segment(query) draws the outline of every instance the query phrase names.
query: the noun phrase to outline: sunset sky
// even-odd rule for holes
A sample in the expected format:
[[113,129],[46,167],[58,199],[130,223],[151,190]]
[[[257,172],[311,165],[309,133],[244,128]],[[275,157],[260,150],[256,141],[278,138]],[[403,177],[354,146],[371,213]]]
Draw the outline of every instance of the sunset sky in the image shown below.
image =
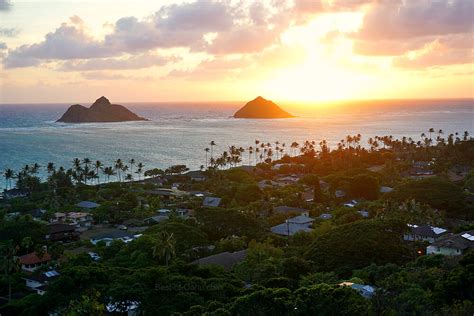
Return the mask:
[[474,97],[474,61],[473,56],[474,0],[284,0],[250,1],[205,0],[189,1],[165,0],[104,0],[98,1],[58,0],[40,1],[0,0],[0,103],[67,102],[91,102],[103,94],[115,101],[181,101],[248,100],[258,95],[281,101],[311,101],[350,99],[431,98],[459,98]]

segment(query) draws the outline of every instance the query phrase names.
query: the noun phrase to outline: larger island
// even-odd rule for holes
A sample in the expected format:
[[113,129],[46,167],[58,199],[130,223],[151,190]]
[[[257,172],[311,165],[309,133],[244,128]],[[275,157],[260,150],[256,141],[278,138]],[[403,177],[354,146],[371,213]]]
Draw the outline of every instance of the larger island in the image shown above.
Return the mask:
[[273,102],[264,98],[260,96],[249,102],[243,107],[234,114],[234,118],[262,119],[288,118],[294,117],[293,115],[287,112]]
[[88,108],[78,104],[71,105],[68,109],[57,122],[70,123],[80,123],[103,122],[115,122],[138,121],[146,121],[148,120],[137,115],[121,105],[115,104],[111,104],[109,100],[106,97],[102,96],[93,103],[91,107]]

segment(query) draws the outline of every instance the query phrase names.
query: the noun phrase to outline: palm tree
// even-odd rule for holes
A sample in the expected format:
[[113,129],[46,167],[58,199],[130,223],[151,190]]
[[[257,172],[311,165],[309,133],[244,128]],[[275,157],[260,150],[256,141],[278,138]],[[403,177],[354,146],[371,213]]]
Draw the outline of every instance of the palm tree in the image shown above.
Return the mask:
[[96,172],[97,178],[97,182],[100,186],[100,180],[99,171],[102,169],[103,165],[101,161],[97,160],[94,164],[95,174]]
[[175,241],[174,235],[172,232],[171,234],[166,231],[161,231],[157,236],[157,241],[153,248],[153,257],[155,258],[164,259],[167,266],[168,266],[169,262],[176,254],[175,250],[175,246],[176,242]]
[[4,171],[5,183],[5,187],[8,188],[8,186],[11,190],[11,180],[14,176],[14,171],[11,169],[7,169]]
[[133,178],[132,174],[128,173],[127,175],[126,173],[125,181],[131,182],[133,179]]
[[13,244],[10,243],[2,245],[1,251],[0,262],[0,266],[8,280],[8,301],[11,302],[11,277],[13,273],[19,271],[20,266],[20,262],[18,256],[16,255],[18,251],[18,246],[14,246]]
[[47,170],[48,174],[52,174],[55,170],[55,167],[53,162],[49,162],[47,165]]
[[30,172],[34,175],[37,174],[41,166],[37,163],[33,163],[35,164],[33,165]]
[[215,141],[211,141],[210,143],[211,149],[211,158],[213,158],[213,147],[217,145],[216,144]]
[[429,137],[431,140],[432,134],[433,133],[435,132],[434,128],[429,128],[429,130],[428,131],[430,136]]
[[206,147],[204,150],[205,152],[205,165],[207,168],[208,162],[208,154],[210,150],[210,149]]
[[121,172],[124,166],[122,161],[121,159],[117,159],[114,166],[115,170],[116,170],[119,182],[121,182]]
[[133,174],[133,166],[135,163],[135,158],[134,160],[133,158],[129,160],[130,168],[130,173]]
[[137,165],[137,169],[136,173],[138,174],[139,178],[140,181],[141,179],[141,175],[143,172],[144,164],[140,162]]
[[114,168],[109,166],[110,167],[106,167],[103,169],[103,173],[107,176],[107,182],[110,182],[110,177],[115,175],[116,174],[114,170]]

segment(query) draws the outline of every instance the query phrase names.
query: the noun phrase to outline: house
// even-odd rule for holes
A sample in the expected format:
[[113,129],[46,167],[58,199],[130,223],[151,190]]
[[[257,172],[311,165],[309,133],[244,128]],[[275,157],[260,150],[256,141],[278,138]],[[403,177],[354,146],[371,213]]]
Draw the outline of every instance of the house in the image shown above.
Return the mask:
[[132,301],[126,300],[128,301],[114,302],[108,303],[106,306],[106,311],[111,314],[116,315],[136,316],[140,314],[139,310],[140,302],[138,301]]
[[70,225],[63,223],[53,223],[46,226],[48,230],[46,236],[45,234],[45,239],[49,241],[73,241],[78,239],[80,234],[80,233],[76,231],[76,227],[72,225]]
[[60,212],[55,212],[53,215],[52,219],[51,217],[51,222],[62,222],[66,220],[66,213]]
[[221,202],[221,198],[215,197],[205,197],[203,201],[203,207],[219,207],[219,206]]
[[474,230],[469,230],[471,231],[462,232],[458,234],[452,234],[446,235],[440,238],[427,247],[426,252],[428,254],[438,254],[454,256],[455,255],[460,255],[469,249],[474,248]]
[[164,200],[170,200],[182,197],[187,195],[190,193],[183,191],[181,191],[177,189],[160,188],[158,189],[145,191],[146,194],[159,196]]
[[242,251],[230,252],[224,252],[206,257],[201,258],[194,261],[193,264],[202,265],[215,265],[222,266],[224,269],[229,270],[238,263],[242,262],[245,258],[248,250],[240,250]]
[[134,235],[121,230],[118,230],[110,232],[93,236],[90,238],[90,242],[94,245],[96,245],[100,242],[105,242],[105,246],[110,246],[112,242],[116,240],[120,240],[124,242],[125,243],[127,243],[141,236],[141,234],[137,235]]
[[36,208],[38,209],[34,209],[26,213],[29,215],[31,215],[32,219],[37,221],[42,219],[44,215],[47,211],[43,209],[40,209]]
[[299,176],[295,175],[290,175],[286,176],[280,177],[276,179],[277,184],[281,186],[287,186],[295,184],[301,179]]
[[200,182],[204,181],[208,178],[207,177],[203,171],[190,171],[186,173],[183,175],[189,178],[193,181]]
[[333,215],[332,217],[332,214],[327,213],[323,213],[318,217],[323,220],[327,220],[332,219]]
[[66,221],[76,226],[77,231],[84,231],[88,229],[92,226],[93,217],[89,213],[81,212],[70,212],[66,214]]
[[262,190],[266,188],[273,188],[274,186],[278,186],[278,183],[274,181],[270,180],[262,180],[257,183],[257,186]]
[[91,210],[96,208],[100,206],[100,204],[94,202],[88,201],[82,201],[76,204],[76,206],[80,208],[85,209]]
[[411,176],[430,176],[434,175],[433,169],[432,171],[430,166],[434,165],[432,161],[413,161],[412,163],[412,167],[409,172]]
[[49,283],[54,280],[58,278],[60,274],[55,270],[49,270],[49,271],[38,274],[34,274],[27,276],[23,278],[26,282],[26,287],[36,292],[37,294],[42,295],[44,294]]
[[391,187],[385,186],[381,186],[379,192],[382,193],[389,193],[393,191],[394,189]]
[[350,200],[352,201],[349,201],[343,204],[346,207],[352,208],[356,206],[358,203],[358,201],[354,200]]
[[22,198],[27,197],[30,195],[30,191],[25,189],[12,189],[8,190],[4,190],[3,195],[4,198],[7,199]]
[[19,259],[21,266],[22,270],[29,272],[33,272],[37,269],[43,265],[48,264],[52,260],[51,256],[47,252],[40,256],[37,252],[33,252],[19,257]]
[[430,243],[434,242],[443,235],[447,233],[447,230],[443,228],[435,227],[427,225],[420,226],[416,225],[412,225],[408,224],[410,232],[404,235],[404,240],[411,241],[426,241]]
[[369,299],[375,294],[376,288],[372,286],[368,285],[359,284],[351,282],[343,282],[338,285],[343,286],[348,286],[357,291],[361,295],[366,298]]
[[356,212],[358,213],[364,218],[368,218],[370,214],[369,213],[367,210],[360,210]]
[[308,216],[301,215],[294,217],[287,220],[284,223],[271,227],[271,231],[276,234],[284,236],[291,236],[299,232],[308,232],[312,231],[311,225],[314,219]]
[[335,193],[335,197],[338,198],[342,198],[346,196],[346,192],[342,190],[336,190]]
[[301,215],[309,216],[309,210],[303,208],[284,206],[278,206],[273,208],[273,213],[283,214],[292,213],[298,213]]

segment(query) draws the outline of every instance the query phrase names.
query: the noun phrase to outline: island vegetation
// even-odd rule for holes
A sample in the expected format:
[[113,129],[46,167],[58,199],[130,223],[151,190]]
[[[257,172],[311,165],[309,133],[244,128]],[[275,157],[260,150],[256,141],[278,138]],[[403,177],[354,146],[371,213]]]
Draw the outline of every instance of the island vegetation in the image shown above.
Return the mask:
[[[363,144],[361,135],[349,135],[331,149],[326,140],[285,143],[258,140],[246,147],[231,146],[222,151],[224,145],[211,141],[204,149],[201,170],[190,171],[185,165],[175,165],[163,170],[131,159],[117,159],[111,164],[86,158],[73,160],[69,166],[31,164],[20,170],[4,170],[5,189],[0,205],[0,248],[2,273],[0,277],[0,315],[92,315],[132,313],[150,315],[471,315],[474,311],[474,241],[466,236],[474,236],[474,141],[468,133],[444,135],[442,130],[429,129],[419,140],[376,135]],[[457,253],[442,252],[449,240]]]

